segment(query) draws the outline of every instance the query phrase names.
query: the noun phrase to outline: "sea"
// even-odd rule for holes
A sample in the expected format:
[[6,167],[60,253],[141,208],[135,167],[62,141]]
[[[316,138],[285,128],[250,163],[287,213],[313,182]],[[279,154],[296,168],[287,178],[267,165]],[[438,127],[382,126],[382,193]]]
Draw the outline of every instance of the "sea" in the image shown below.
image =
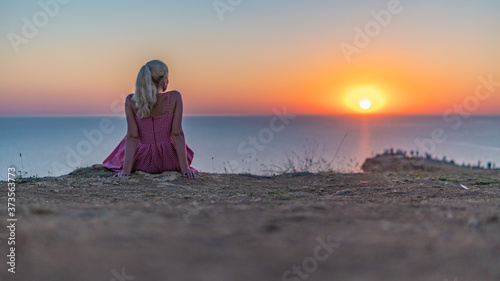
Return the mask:
[[[192,166],[203,172],[214,173],[248,173],[258,175],[266,175],[287,172],[313,172],[329,170],[341,172],[362,172],[361,167],[365,159],[390,149],[421,155],[429,154],[433,158],[451,160],[458,164],[485,166],[489,163],[500,168],[500,116],[454,116],[446,118],[440,115],[392,116],[286,115],[277,114],[266,116],[186,116],[183,120],[183,127],[188,145],[195,153]],[[126,133],[126,120],[122,117],[0,117],[0,179],[6,180],[9,167],[14,167],[19,175],[26,177],[60,176],[79,168],[102,163],[124,137]]]

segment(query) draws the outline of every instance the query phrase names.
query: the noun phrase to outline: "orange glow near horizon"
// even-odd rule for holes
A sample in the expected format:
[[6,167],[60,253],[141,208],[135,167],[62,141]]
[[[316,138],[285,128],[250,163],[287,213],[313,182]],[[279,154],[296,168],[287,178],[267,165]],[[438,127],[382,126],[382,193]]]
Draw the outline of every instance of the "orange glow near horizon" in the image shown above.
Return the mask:
[[[19,52],[15,53],[8,39],[0,41],[0,115],[122,115],[123,98],[133,91],[138,71],[148,60],[161,59],[170,69],[170,89],[182,92],[185,115],[272,115],[275,108],[286,108],[290,114],[354,114],[365,115],[400,114],[442,114],[475,93],[479,76],[486,77],[491,74],[493,81],[500,81],[499,49],[500,40],[493,26],[500,26],[500,3],[453,5],[453,9],[430,3],[414,3],[390,25],[348,62],[338,46],[342,42],[353,44],[354,28],[366,24],[364,20],[377,5],[368,4],[363,7],[353,4],[340,5],[334,1],[287,3],[287,7],[280,16],[265,11],[273,6],[273,11],[282,10],[284,4],[263,2],[239,7],[222,23],[210,4],[178,1],[147,3],[129,2],[118,5],[89,0],[79,3],[70,3],[26,44],[19,45]],[[4,13],[0,27],[4,34],[23,31],[21,18],[40,8],[31,1],[15,1],[0,8]],[[500,110],[500,87],[471,114],[498,114]],[[148,12],[152,9],[162,10],[169,15],[164,17],[149,17],[149,13],[140,13],[135,20],[123,16],[139,10]],[[370,108],[362,109],[359,104],[364,98],[371,102]],[[448,23],[463,31],[450,35]],[[474,15],[470,14],[471,9],[476,9]]]

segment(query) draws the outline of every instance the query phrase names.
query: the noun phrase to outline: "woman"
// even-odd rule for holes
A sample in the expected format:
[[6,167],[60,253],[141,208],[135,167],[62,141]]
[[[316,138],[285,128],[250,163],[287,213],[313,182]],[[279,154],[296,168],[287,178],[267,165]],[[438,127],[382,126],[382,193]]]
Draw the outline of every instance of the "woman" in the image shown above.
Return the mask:
[[177,171],[189,178],[195,178],[198,171],[190,166],[193,159],[194,153],[186,144],[184,133],[182,127],[183,107],[181,95],[178,91],[165,92],[169,81],[168,67],[162,61],[154,60],[149,62],[141,68],[137,78],[135,93],[127,96],[125,103],[125,109],[127,124],[127,134],[109,156],[103,161],[103,166],[118,172],[115,177],[129,176],[133,170],[141,170],[150,173],[160,173],[164,171]]

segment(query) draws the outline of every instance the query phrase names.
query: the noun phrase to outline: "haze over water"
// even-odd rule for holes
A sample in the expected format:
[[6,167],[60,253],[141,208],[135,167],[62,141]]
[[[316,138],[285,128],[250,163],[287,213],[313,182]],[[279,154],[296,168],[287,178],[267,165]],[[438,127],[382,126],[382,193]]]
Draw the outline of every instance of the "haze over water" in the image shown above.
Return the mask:
[[[338,171],[358,172],[364,159],[390,148],[408,150],[419,150],[421,154],[428,152],[440,159],[444,156],[458,164],[466,163],[477,164],[480,160],[483,166],[489,161],[500,165],[500,117],[492,116],[478,116],[465,119],[460,127],[455,129],[440,116],[380,116],[375,118],[339,116],[297,116],[288,120],[289,124],[274,121],[274,128],[270,123],[277,116],[255,116],[251,117],[185,117],[184,126],[188,144],[195,152],[193,166],[204,172],[267,174],[274,163],[283,168],[283,163],[288,159],[295,159],[293,153],[304,159],[306,149],[312,149],[318,143],[316,158],[323,158],[329,162],[333,160],[331,167]],[[28,176],[37,175],[41,176],[66,174],[78,167],[101,163],[124,136],[126,131],[126,124],[124,118],[104,117],[65,117],[47,118],[0,118],[0,133],[4,136],[0,141],[1,168],[6,171],[8,166],[15,165],[17,169],[26,171]],[[441,143],[434,142],[435,147],[427,145],[418,146],[426,139],[432,139],[432,132],[440,127],[445,133],[446,141]],[[101,123],[111,122],[105,131],[101,129]],[[22,152],[22,163],[18,154]],[[257,142],[252,142],[248,138],[253,138]],[[338,156],[333,158],[338,149]]]

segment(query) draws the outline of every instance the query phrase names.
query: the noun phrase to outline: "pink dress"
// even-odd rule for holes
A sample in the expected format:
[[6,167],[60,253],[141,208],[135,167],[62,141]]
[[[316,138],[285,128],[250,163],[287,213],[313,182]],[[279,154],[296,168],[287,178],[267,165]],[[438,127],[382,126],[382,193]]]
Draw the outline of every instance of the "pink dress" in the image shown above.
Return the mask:
[[[132,171],[139,170],[149,173],[160,173],[166,171],[181,171],[179,160],[177,155],[172,137],[172,129],[173,115],[168,114],[168,110],[170,105],[170,93],[168,93],[167,101],[167,114],[161,116],[140,118],[136,117],[139,133],[139,138],[136,149],[132,167]],[[103,162],[103,166],[117,172],[122,171],[125,152],[126,135],[114,150]],[[191,165],[195,153],[186,145],[188,165]],[[197,171],[195,168],[189,167],[192,171]]]

